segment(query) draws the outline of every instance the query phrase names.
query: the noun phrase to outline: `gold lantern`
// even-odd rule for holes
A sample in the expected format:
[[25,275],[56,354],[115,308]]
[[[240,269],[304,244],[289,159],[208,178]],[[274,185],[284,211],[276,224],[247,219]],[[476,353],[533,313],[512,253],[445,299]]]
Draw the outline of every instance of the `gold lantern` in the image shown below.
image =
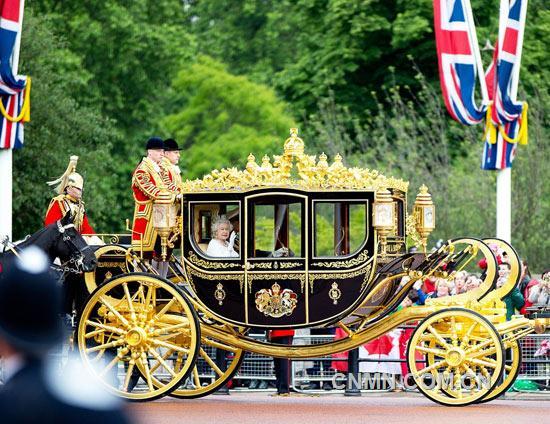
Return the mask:
[[375,201],[373,207],[373,225],[378,235],[379,242],[381,246],[381,251],[382,257],[385,257],[386,253],[387,236],[391,233],[395,231],[395,205],[391,194],[388,189],[383,189],[376,192]]
[[169,242],[169,237],[171,232],[177,225],[177,211],[172,194],[167,191],[162,191],[153,204],[153,225],[161,240],[161,251],[162,261],[167,261],[167,249],[168,247],[172,248],[174,244]]
[[431,195],[428,191],[428,189],[425,185],[421,185],[414,204],[413,214],[415,221],[415,227],[421,239],[421,242],[424,249],[424,253],[426,253],[427,240],[432,231],[435,229],[435,206],[433,203]]

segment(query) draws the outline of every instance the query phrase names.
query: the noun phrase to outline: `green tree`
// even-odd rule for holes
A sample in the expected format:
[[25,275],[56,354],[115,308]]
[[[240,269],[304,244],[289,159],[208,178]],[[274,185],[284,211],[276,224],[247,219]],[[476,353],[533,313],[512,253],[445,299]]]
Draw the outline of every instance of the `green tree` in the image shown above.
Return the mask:
[[[427,184],[436,205],[437,227],[431,237],[431,241],[466,236],[483,238],[495,236],[496,173],[479,169],[483,145],[481,141],[482,127],[464,127],[451,120],[441,104],[439,94],[419,77],[422,88],[411,101],[398,87],[389,90],[383,103],[379,102],[378,111],[367,124],[363,125],[352,117],[347,110],[326,99],[319,106],[319,112],[308,124],[315,129],[312,138],[317,141],[315,148],[334,155],[337,151],[344,154],[348,164],[377,169],[385,175],[398,177],[410,181],[409,194],[409,209],[421,184]],[[550,177],[550,168],[544,165],[550,160],[550,151],[547,140],[549,136],[547,115],[549,96],[543,92],[531,97],[530,137],[528,146],[519,146],[513,168],[512,217],[512,242],[521,256],[528,259],[533,270],[540,272],[547,266],[545,262],[550,252],[550,245],[544,232],[550,213],[549,188],[546,182]],[[359,149],[350,148],[352,137]],[[353,122],[353,131],[349,130],[348,122]]]
[[121,211],[117,209],[116,193],[111,186],[112,180],[104,177],[110,173],[114,163],[109,153],[111,145],[119,140],[119,136],[111,120],[104,118],[100,112],[79,103],[79,93],[87,83],[89,75],[82,65],[79,57],[71,52],[52,32],[51,23],[47,19],[35,16],[31,11],[26,11],[19,70],[33,77],[31,116],[31,122],[25,125],[25,147],[14,152],[14,191],[13,195],[14,237],[21,237],[40,228],[50,199],[55,193],[44,184],[65,171],[70,154],[80,155],[78,170],[85,178],[85,199],[89,205],[91,223],[99,230],[111,230],[120,216]]
[[294,121],[285,110],[287,106],[276,97],[273,91],[264,85],[253,83],[243,76],[236,76],[229,73],[222,64],[206,57],[201,57],[197,62],[183,68],[178,74],[173,83],[173,95],[170,107],[172,111],[162,122],[165,131],[174,136],[185,148],[181,163],[185,175],[190,178],[199,177],[215,168],[245,165],[246,155],[251,152],[260,155],[280,152],[281,143]]

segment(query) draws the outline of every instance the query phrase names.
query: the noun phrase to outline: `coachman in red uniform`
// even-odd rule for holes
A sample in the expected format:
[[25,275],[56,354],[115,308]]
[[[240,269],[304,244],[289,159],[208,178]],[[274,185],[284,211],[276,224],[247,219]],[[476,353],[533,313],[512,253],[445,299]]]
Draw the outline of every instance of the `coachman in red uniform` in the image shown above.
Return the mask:
[[55,189],[58,195],[52,199],[46,213],[44,222],[45,226],[49,225],[64,217],[67,212],[70,212],[76,229],[82,234],[95,234],[95,232],[89,223],[85,209],[85,205],[82,200],[83,186],[83,179],[81,175],[76,172],[76,168],[78,160],[78,156],[71,156],[67,169],[63,175],[57,179],[47,183],[52,186],[57,185]]
[[162,192],[170,192],[175,199],[177,195],[177,189],[170,181],[165,169],[161,165],[164,154],[164,147],[163,140],[157,137],[151,137],[146,144],[147,155],[139,164],[133,174],[132,181],[132,187],[135,204],[132,235],[132,245],[137,251],[142,252],[149,259],[153,257],[155,252],[159,252],[157,232],[154,227],[152,220],[153,206],[154,202]]

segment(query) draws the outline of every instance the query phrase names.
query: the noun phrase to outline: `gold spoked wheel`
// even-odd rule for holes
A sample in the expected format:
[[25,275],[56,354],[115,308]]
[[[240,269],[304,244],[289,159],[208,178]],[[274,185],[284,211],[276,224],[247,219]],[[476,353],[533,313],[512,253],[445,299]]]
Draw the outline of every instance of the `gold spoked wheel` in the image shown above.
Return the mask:
[[512,341],[508,343],[504,343],[506,348],[506,360],[505,362],[503,378],[500,384],[484,397],[477,402],[481,403],[487,402],[498,397],[509,389],[514,383],[519,373],[522,357],[521,348],[518,341]]
[[[80,354],[84,364],[95,373],[111,392],[126,399],[138,401],[155,399],[168,394],[180,385],[191,372],[199,351],[200,330],[195,310],[184,293],[170,282],[150,274],[140,273],[134,273],[113,278],[95,290],[89,298],[79,320],[77,337]],[[155,385],[154,381],[163,383]]]
[[[464,406],[475,402],[487,396],[497,385],[503,370],[504,347],[497,331],[491,323],[478,313],[463,308],[451,308],[433,314],[424,319],[412,334],[407,351],[408,365],[418,388],[425,396],[438,403],[451,406]],[[416,356],[417,352],[425,356],[425,365]]]
[[196,398],[205,396],[216,391],[224,386],[234,375],[239,369],[246,353],[241,349],[230,346],[216,340],[206,337],[202,337],[198,358],[195,362],[192,372],[179,388],[172,392],[171,396],[178,398]]

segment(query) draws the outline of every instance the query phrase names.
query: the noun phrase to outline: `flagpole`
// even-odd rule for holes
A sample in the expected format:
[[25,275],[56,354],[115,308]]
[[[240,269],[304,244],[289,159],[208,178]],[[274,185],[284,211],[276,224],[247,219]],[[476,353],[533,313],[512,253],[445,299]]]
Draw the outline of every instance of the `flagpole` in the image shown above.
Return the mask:
[[[512,234],[511,231],[511,220],[512,216],[511,209],[512,187],[512,181],[511,166],[497,171],[496,191],[496,231],[497,237],[511,243]],[[517,98],[523,41],[525,25],[522,25],[518,32],[518,47],[516,53],[516,60],[513,71],[510,98],[514,103]],[[501,0],[501,19],[504,15],[507,22],[510,4],[509,6],[509,0]],[[499,23],[499,51],[502,51],[502,46],[504,35],[500,30],[506,26]],[[520,18],[520,22],[525,22],[527,7],[527,0],[525,0],[525,4],[522,7]],[[507,6],[503,16],[503,5]]]
[[[7,236],[12,240],[12,219],[13,197],[13,153],[11,148],[6,149],[0,149],[0,200],[2,203],[0,210],[0,240]],[[13,75],[17,76],[21,40],[23,17],[25,0],[21,0],[20,5],[20,23],[21,27],[16,39],[12,59],[12,67]]]

